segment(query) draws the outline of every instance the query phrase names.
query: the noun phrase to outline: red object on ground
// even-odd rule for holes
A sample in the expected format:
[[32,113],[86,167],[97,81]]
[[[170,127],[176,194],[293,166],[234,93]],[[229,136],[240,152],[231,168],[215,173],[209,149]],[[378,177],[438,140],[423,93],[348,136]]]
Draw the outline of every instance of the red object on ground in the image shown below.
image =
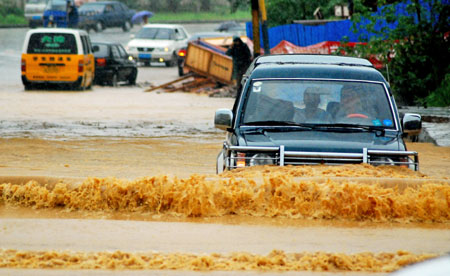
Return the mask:
[[[298,53],[321,54],[333,54],[341,46],[341,42],[331,41],[326,41],[322,42],[312,45],[304,47],[298,46],[290,42],[283,40],[277,45],[271,49],[271,54],[291,54]],[[368,59],[374,66],[375,68],[379,69],[384,66],[376,57],[372,57]],[[351,42],[346,44],[348,46],[353,47],[358,44],[366,45],[368,43],[361,43]]]

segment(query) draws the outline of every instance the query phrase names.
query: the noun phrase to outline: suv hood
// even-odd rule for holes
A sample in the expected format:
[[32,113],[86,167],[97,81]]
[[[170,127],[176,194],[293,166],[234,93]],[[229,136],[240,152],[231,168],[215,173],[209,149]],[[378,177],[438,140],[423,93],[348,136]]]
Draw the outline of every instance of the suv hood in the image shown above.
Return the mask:
[[160,48],[169,47],[173,46],[174,42],[175,41],[169,40],[160,40],[142,39],[133,39],[128,43],[128,47],[141,47],[156,48]]
[[314,131],[304,131],[274,132],[261,130],[261,132],[243,132],[241,141],[246,141],[246,144],[239,144],[243,146],[277,146],[284,145],[286,151],[303,151],[326,152],[362,152],[363,147],[372,150],[406,150],[396,135],[386,135],[377,137],[376,133],[368,132],[350,132],[350,133]]

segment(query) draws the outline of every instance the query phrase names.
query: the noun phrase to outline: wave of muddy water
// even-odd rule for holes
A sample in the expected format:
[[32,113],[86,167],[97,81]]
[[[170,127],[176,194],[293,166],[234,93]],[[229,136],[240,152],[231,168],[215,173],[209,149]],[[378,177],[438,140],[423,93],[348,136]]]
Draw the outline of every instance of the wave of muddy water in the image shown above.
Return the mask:
[[[378,254],[389,257],[389,268],[399,260],[405,265],[404,259],[444,254],[449,251],[450,233],[446,216],[442,215],[421,222],[412,216],[406,219],[365,219],[355,220],[336,216],[332,219],[292,217],[280,214],[263,217],[276,207],[286,214],[292,213],[292,202],[275,193],[267,208],[259,206],[256,213],[250,214],[251,208],[233,209],[234,214],[221,211],[208,216],[192,217],[181,208],[176,212],[156,212],[152,209],[82,208],[68,208],[63,203],[38,209],[34,204],[22,204],[36,196],[43,202],[51,196],[52,189],[39,190],[47,180],[67,177],[84,181],[89,177],[93,179],[116,179],[110,183],[139,183],[138,179],[152,176],[185,179],[196,173],[209,179],[214,174],[216,157],[224,136],[212,130],[212,121],[215,108],[231,108],[232,99],[212,99],[201,96],[180,93],[170,94],[144,93],[138,87],[124,87],[117,89],[95,87],[94,91],[80,92],[49,91],[13,92],[0,93],[0,102],[4,103],[0,117],[0,176],[15,177],[15,181],[0,181],[1,184],[23,186],[33,178],[39,185],[17,197],[16,203],[2,199],[0,206],[0,246],[7,262],[3,267],[32,267],[35,259],[39,259],[41,270],[13,270],[17,274],[65,275],[78,268],[65,262],[83,260],[97,269],[129,269],[152,254],[169,262],[168,266],[180,269],[176,272],[154,270],[150,273],[187,275],[186,269],[205,269],[208,264],[217,271],[226,269],[213,266],[229,256],[237,260],[261,260],[261,271],[272,271],[286,270],[279,266],[271,266],[273,257],[280,262],[308,254],[317,254],[304,270],[310,270],[323,260],[333,269],[332,275],[339,275],[352,269],[336,270],[332,264],[338,260],[349,260],[353,254],[369,254],[362,258],[357,257],[353,270]],[[293,177],[322,178],[309,181],[306,187],[324,187],[328,178],[348,176],[362,181],[362,187],[347,186],[363,192],[373,191],[378,202],[388,202],[388,197],[366,185],[362,178],[382,178],[408,179],[420,185],[427,179],[448,179],[450,163],[450,148],[434,146],[430,144],[410,144],[408,149],[420,152],[422,174],[398,174],[394,177],[387,172],[357,168],[341,170],[298,170],[295,174],[282,172]],[[444,197],[440,189],[438,198],[431,193],[420,202],[446,215],[445,205],[435,203]],[[405,214],[414,214],[409,208],[416,200],[405,199],[400,198],[392,202]],[[109,189],[114,196],[110,206],[131,198],[123,195],[122,184]],[[177,206],[195,206],[195,199],[200,198],[208,202],[208,197],[191,196],[208,194],[208,184],[194,194],[189,194],[192,205],[186,204]],[[87,187],[79,202],[89,204],[88,196],[103,191]],[[183,192],[182,188],[161,193],[168,199]],[[103,272],[86,270],[76,270],[76,275]],[[345,207],[345,201],[330,199],[330,203]],[[139,184],[127,188],[132,198]],[[251,171],[249,178],[260,177],[261,171]],[[64,193],[55,196],[56,203],[68,195]],[[374,275],[366,268],[357,275]],[[258,270],[253,262],[248,262],[245,267]],[[246,178],[243,172],[237,172],[234,178]],[[227,193],[219,192],[216,199],[226,198]],[[359,193],[348,193],[358,202]],[[234,202],[252,203],[238,198]],[[7,269],[0,272],[11,273]],[[174,266],[181,263],[186,266]]]
[[[188,179],[170,178],[166,176],[138,179],[132,182],[115,179],[87,179],[81,184],[49,183],[46,187],[33,180],[22,184],[0,184],[0,194],[4,205],[0,210],[3,215],[0,243],[6,250],[1,251],[3,262],[0,267],[11,268],[128,269],[232,270],[287,271],[359,271],[365,273],[393,271],[405,265],[446,253],[450,239],[449,212],[450,187],[445,177],[438,181],[423,174],[396,167],[359,166],[321,167],[287,167],[279,170],[269,167],[258,168],[248,171],[236,171],[215,179],[211,176],[193,176]],[[370,176],[383,182],[386,175],[402,181],[415,180],[414,185],[395,188],[360,181]],[[33,207],[34,215],[27,211],[19,220],[17,214],[24,211],[23,207]],[[334,179],[319,183],[314,182],[314,177]],[[264,179],[261,184],[254,180],[257,174]],[[310,180],[300,180],[293,178],[300,175]],[[85,220],[99,217],[108,220]],[[342,184],[333,182],[343,177]],[[56,221],[48,220],[53,216],[58,217]],[[346,176],[352,176],[350,183]],[[419,236],[418,242],[411,242]],[[417,222],[410,226],[409,221]]]

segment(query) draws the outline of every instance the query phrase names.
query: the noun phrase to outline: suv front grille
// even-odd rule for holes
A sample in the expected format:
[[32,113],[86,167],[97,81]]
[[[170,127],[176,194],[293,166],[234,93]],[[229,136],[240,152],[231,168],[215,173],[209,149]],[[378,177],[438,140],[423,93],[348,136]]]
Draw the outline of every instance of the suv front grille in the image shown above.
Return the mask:
[[282,166],[289,165],[309,165],[316,164],[337,165],[350,164],[367,163],[373,165],[398,165],[408,167],[416,171],[419,171],[419,162],[417,152],[409,151],[391,151],[362,149],[362,153],[328,152],[307,152],[285,151],[284,146],[276,147],[259,147],[231,146],[225,145],[225,149],[233,154],[227,154],[226,166],[229,170],[238,167],[262,164],[270,164]]
[[150,52],[154,50],[154,48],[139,47],[137,48],[139,52]]

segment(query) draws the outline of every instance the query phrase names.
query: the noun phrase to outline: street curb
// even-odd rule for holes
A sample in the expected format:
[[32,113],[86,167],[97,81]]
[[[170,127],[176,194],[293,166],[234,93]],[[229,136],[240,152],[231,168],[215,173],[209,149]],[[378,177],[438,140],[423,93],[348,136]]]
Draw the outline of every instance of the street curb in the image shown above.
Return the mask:
[[23,24],[25,25],[19,24],[21,25],[0,25],[0,29],[11,28],[27,28],[29,27],[28,24]]

